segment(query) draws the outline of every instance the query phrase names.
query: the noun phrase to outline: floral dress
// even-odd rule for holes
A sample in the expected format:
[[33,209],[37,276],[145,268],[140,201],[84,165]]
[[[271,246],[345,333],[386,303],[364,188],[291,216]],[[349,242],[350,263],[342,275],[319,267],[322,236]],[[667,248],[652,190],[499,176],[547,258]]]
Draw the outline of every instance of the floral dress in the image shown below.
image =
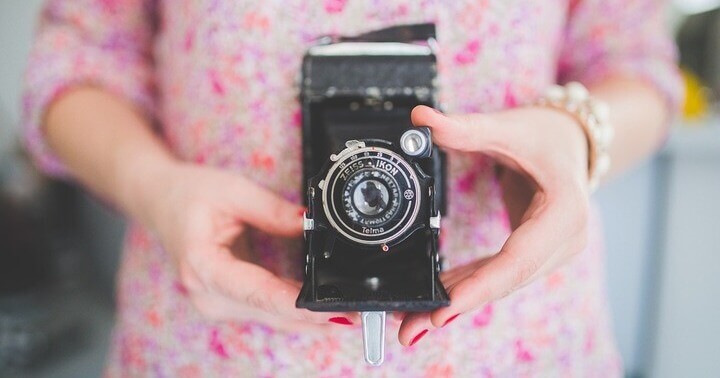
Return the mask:
[[[529,104],[550,84],[574,79],[589,84],[612,75],[629,75],[644,80],[665,95],[670,105],[677,103],[678,76],[674,65],[675,50],[664,28],[662,2],[650,0],[315,0],[88,0],[56,1],[44,6],[28,68],[23,106],[27,146],[40,166],[53,175],[68,175],[61,162],[48,149],[39,128],[45,109],[54,98],[73,85],[91,82],[123,97],[154,120],[169,148],[181,160],[218,167],[249,177],[293,202],[302,202],[301,126],[296,79],[304,52],[318,36],[332,34],[350,35],[392,25],[433,21],[437,24],[442,104],[449,113],[488,112]],[[468,376],[617,376],[623,371],[611,331],[606,300],[601,232],[597,214],[592,214],[589,247],[571,263],[500,300],[458,318],[450,327],[434,330],[413,347],[401,347],[397,341],[397,323],[388,324],[386,362],[379,368],[364,363],[359,329],[339,326],[329,335],[290,333],[251,322],[208,322],[192,306],[170,258],[154,236],[138,225],[129,225],[118,280],[118,315],[106,372],[108,377],[355,376],[463,377]],[[446,266],[455,266],[496,253],[510,233],[509,223],[490,159],[477,154],[449,154],[449,203],[441,237]],[[251,260],[280,275],[301,278],[301,240],[281,240],[251,229]]]

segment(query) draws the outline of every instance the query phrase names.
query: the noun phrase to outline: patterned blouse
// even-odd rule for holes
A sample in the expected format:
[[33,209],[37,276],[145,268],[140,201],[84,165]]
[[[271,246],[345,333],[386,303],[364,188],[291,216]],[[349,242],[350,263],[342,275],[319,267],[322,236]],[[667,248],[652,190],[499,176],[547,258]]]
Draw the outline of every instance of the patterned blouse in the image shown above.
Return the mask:
[[[44,8],[28,67],[23,105],[26,142],[38,164],[50,174],[67,175],[63,165],[48,149],[38,126],[48,104],[69,86],[90,82],[123,97],[157,121],[160,132],[178,159],[219,167],[247,176],[292,201],[301,203],[300,112],[295,81],[305,49],[320,35],[358,33],[396,24],[434,21],[438,26],[441,99],[449,113],[489,112],[531,103],[547,85],[573,79],[588,84],[612,75],[631,75],[646,81],[666,96],[670,105],[678,103],[679,83],[675,65],[675,51],[664,27],[662,2],[651,0],[309,0],[73,0],[50,0]],[[359,330],[340,326],[330,335],[289,333],[251,322],[208,322],[195,312],[166,251],[148,231],[131,223],[126,237],[118,285],[118,313],[106,374],[111,377],[318,376],[429,376],[620,376],[622,367],[611,331],[605,293],[602,241],[598,218],[593,214],[588,249],[569,264],[509,296],[458,318],[450,327],[433,330],[412,348],[399,346],[396,323],[389,324],[385,364],[380,367],[368,367],[362,359],[362,342]],[[490,160],[474,153],[449,154],[449,202],[442,233],[442,251],[449,267],[496,253],[511,231]],[[279,240],[251,230],[252,260],[278,274],[301,278],[300,240]]]

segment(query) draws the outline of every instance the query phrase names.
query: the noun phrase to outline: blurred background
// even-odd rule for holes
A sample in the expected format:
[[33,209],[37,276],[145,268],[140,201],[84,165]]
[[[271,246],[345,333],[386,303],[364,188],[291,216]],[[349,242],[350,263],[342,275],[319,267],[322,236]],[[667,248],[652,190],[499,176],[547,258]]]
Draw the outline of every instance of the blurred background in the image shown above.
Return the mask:
[[[717,110],[720,91],[720,0],[673,0],[668,19],[676,33],[688,92],[682,118],[677,122],[663,151],[650,161],[600,190],[596,196],[601,206],[607,239],[609,292],[616,335],[629,377],[720,377],[720,220],[720,117]],[[22,74],[41,0],[1,0],[0,5],[0,376],[29,377],[93,377],[101,374],[113,320],[113,283],[123,231],[122,220],[73,186],[44,179],[29,164],[19,142],[20,98]]]

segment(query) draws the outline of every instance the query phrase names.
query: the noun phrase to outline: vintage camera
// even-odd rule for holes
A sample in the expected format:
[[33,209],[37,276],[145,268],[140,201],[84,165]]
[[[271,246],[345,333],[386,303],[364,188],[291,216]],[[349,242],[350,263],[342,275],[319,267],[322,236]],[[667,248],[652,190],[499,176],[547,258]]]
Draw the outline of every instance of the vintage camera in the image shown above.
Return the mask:
[[394,27],[351,38],[330,38],[310,48],[304,58],[301,75],[304,174],[307,185],[307,211],[304,216],[306,259],[306,275],[296,306],[316,311],[362,311],[366,361],[377,366],[383,361],[385,311],[429,311],[449,304],[449,298],[438,277],[442,264],[437,250],[440,221],[445,205],[445,155],[433,144],[430,128],[414,127],[410,121],[410,111],[417,105],[437,106],[436,60],[433,47],[434,25],[423,24]]

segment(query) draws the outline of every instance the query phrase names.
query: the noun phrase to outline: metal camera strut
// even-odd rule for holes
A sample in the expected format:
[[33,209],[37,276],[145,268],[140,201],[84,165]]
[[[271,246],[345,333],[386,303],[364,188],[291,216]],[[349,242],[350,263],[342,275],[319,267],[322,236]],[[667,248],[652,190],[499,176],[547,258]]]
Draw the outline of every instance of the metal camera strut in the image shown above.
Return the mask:
[[365,360],[369,365],[378,366],[382,364],[384,360],[385,332],[386,320],[386,312],[382,311],[361,312],[364,353]]

